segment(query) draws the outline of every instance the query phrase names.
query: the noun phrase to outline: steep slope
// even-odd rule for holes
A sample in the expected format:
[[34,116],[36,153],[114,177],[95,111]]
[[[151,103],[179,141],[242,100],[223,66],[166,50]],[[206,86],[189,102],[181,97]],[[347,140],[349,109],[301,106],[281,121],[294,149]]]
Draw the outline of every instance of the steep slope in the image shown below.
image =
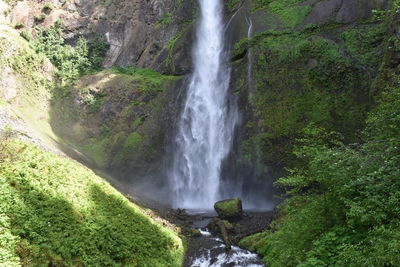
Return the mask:
[[[78,57],[79,61],[66,57],[73,68],[58,68],[52,65],[44,52],[37,52],[38,48],[25,32],[19,32],[7,24],[0,24],[0,71],[1,75],[0,92],[1,96],[0,109],[0,199],[0,266],[178,266],[182,265],[184,252],[182,241],[176,232],[153,221],[147,211],[130,202],[101,178],[85,167],[69,158],[61,151],[74,152],[66,147],[66,143],[54,133],[51,123],[51,103],[57,94],[65,96],[61,83],[70,73],[74,74],[82,62],[87,64],[87,58]],[[67,46],[60,46],[67,55],[78,55],[75,49]],[[14,140],[14,138],[23,139],[29,143]]]
[[358,0],[344,1],[328,0],[302,1],[298,0],[278,1],[263,1],[230,1],[233,7],[233,15],[229,30],[233,44],[233,70],[232,90],[238,97],[239,105],[243,116],[241,126],[237,134],[237,141],[231,157],[231,163],[225,167],[225,180],[236,179],[238,183],[242,181],[247,192],[254,192],[264,184],[272,181],[284,174],[283,168],[301,164],[292,153],[296,140],[303,138],[310,124],[340,133],[346,143],[359,141],[359,132],[364,126],[368,110],[374,105],[373,96],[380,90],[375,85],[374,81],[378,73],[383,56],[383,43],[386,37],[387,25],[373,11],[387,8],[390,1],[366,1]]
[[30,144],[13,141],[1,140],[0,185],[0,211],[1,217],[0,230],[0,265],[5,266],[158,266],[181,266],[183,257],[183,245],[176,233],[157,224],[149,218],[144,210],[131,203],[101,178],[88,169],[69,159],[56,156],[46,152]]
[[69,43],[75,43],[80,36],[84,36],[89,39],[100,37],[111,45],[103,63],[105,67],[135,65],[139,67],[149,67],[162,73],[178,75],[188,73],[190,68],[190,48],[191,32],[197,8],[196,2],[191,0],[177,1],[162,1],[154,0],[150,1],[132,0],[105,1],[91,0],[72,0],[64,1],[60,0],[42,1],[27,0],[23,1],[9,0],[10,6],[7,17],[11,24],[30,29],[37,27],[48,28],[58,20],[62,20],[66,29],[64,36]]

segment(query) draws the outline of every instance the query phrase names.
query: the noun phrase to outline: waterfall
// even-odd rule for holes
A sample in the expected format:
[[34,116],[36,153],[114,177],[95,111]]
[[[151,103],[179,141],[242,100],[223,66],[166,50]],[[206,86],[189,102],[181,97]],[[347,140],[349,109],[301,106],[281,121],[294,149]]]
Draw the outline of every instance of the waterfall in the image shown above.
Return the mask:
[[[252,56],[252,49],[251,46],[248,50],[247,55],[248,64],[247,77],[248,86],[250,94],[251,94],[255,93],[253,92],[252,73],[252,67],[253,63]],[[253,23],[251,18],[249,17],[245,19],[249,26],[248,28],[247,37],[249,40],[252,36],[253,30]]]
[[224,44],[224,35],[223,12],[221,0],[200,0],[201,15],[196,34],[197,38],[193,48],[193,59],[194,69],[187,88],[186,97],[178,123],[172,165],[168,175],[170,188],[172,192],[173,206],[182,208],[195,209],[210,209],[219,197],[220,175],[222,162],[227,156],[231,148],[234,130],[238,117],[236,105],[229,100],[228,90],[230,79],[230,69],[227,63],[229,57]]

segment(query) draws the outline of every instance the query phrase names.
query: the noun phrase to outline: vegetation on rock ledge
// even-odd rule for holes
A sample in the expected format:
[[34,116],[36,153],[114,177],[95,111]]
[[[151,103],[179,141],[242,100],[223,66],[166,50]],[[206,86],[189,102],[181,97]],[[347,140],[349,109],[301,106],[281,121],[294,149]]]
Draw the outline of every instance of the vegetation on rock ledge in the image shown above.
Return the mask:
[[[365,130],[360,134],[360,142],[345,145],[341,141],[341,135],[311,123],[303,131],[303,137],[298,139],[294,148],[294,154],[298,160],[297,168],[289,169],[289,175],[278,180],[276,184],[284,188],[290,197],[279,207],[279,217],[271,226],[271,230],[243,239],[241,245],[261,254],[268,266],[399,266],[400,236],[400,183],[398,178],[400,174],[400,91],[399,66],[400,40],[398,34],[394,34],[387,39],[387,50],[375,84],[378,88],[377,105],[367,117]],[[356,57],[361,62],[366,59],[371,63],[375,60],[364,46],[357,46],[351,41],[348,47],[351,52],[362,57]],[[398,7],[388,13],[393,25],[399,25]],[[355,41],[352,28],[343,35]]]

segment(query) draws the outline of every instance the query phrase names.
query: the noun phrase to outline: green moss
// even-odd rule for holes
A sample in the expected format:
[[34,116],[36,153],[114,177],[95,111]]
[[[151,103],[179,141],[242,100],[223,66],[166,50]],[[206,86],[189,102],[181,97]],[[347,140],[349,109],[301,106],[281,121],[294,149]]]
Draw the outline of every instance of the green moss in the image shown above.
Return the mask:
[[272,36],[276,36],[291,35],[294,33],[293,32],[289,30],[279,31],[273,30],[269,30],[255,35],[250,38],[244,38],[239,41],[239,42],[235,43],[233,51],[233,57],[237,56],[244,53],[246,50],[256,45],[262,40],[266,38]]
[[123,146],[126,150],[137,150],[140,145],[143,139],[141,135],[139,133],[135,132],[130,134],[129,134],[124,143]]
[[105,148],[105,140],[101,141],[94,138],[88,142],[90,142],[91,143],[82,147],[82,149],[83,153],[93,160],[98,167],[102,167],[102,168],[106,167],[107,163],[106,153]]
[[244,238],[239,241],[239,246],[244,248],[248,250],[253,252],[260,253],[263,247],[265,247],[267,240],[266,242],[266,238],[270,232],[266,231],[264,232],[263,232],[248,236]]
[[294,6],[296,7],[291,7],[281,10],[276,11],[276,13],[284,24],[286,26],[293,29],[294,28],[304,21],[304,20],[311,11],[312,10],[311,6]]
[[221,220],[227,230],[228,231],[233,230],[233,224],[226,220]]
[[163,75],[153,70],[147,68],[141,69],[134,66],[127,67],[114,67],[110,70],[114,73],[128,75],[133,77],[141,81],[140,91],[144,92],[149,91],[162,91],[162,84],[165,80],[169,80],[174,79],[174,77]]
[[73,161],[40,150],[32,145],[17,142],[7,144],[13,152],[3,158],[0,167],[0,266],[46,266],[50,265],[67,266],[181,266],[183,259],[183,249],[182,242],[174,232],[159,225],[144,215],[144,211],[132,203],[88,169]]
[[170,13],[166,13],[162,19],[157,23],[160,25],[168,25],[172,23],[173,19],[173,15]]
[[231,0],[227,1],[225,5],[229,12],[233,12],[234,10],[240,2],[240,0]]
[[44,4],[42,8],[42,12],[43,12],[47,14],[49,14],[54,8],[54,7],[51,3],[48,2],[44,3]]
[[241,216],[242,208],[241,200],[238,198],[234,199],[224,201],[220,201],[215,203],[214,208],[218,214],[218,216],[222,219],[232,219]]
[[305,0],[256,0],[255,3],[255,8],[257,9],[264,8],[270,11],[274,14],[278,16],[284,25],[285,26],[294,29],[298,25],[303,22],[306,17],[312,9],[312,7],[308,5],[299,5]]
[[133,122],[132,124],[132,128],[135,129],[139,126],[140,126],[142,122],[142,118],[136,118]]
[[[26,40],[19,36],[17,32],[10,28],[10,29],[3,27],[0,33],[0,69],[4,70],[7,67],[11,68],[17,76],[18,84],[21,88],[17,88],[19,96],[20,96],[31,101],[35,101],[41,103],[45,99],[47,99],[49,91],[54,87],[54,83],[50,80],[53,78],[51,72],[46,73],[43,71],[48,65],[44,56],[39,55],[32,50]],[[45,75],[49,76],[46,79]],[[11,50],[13,52],[9,54]]]
[[[346,137],[346,142],[353,142],[357,140],[357,130],[362,128],[367,113],[369,101],[369,89],[371,85],[371,78],[363,66],[356,66],[337,43],[314,34],[322,29],[315,29],[302,32],[265,32],[246,42],[252,47],[253,55],[257,55],[254,59],[253,75],[255,90],[249,100],[255,117],[253,127],[247,131],[255,131],[242,145],[246,156],[242,161],[253,166],[256,158],[261,158],[260,168],[264,169],[264,164],[288,164],[294,157],[286,151],[291,151],[291,140],[301,135],[302,128],[311,122],[341,133]],[[336,25],[331,30],[340,32]],[[378,52],[377,61],[382,56]],[[380,41],[374,45],[379,46]]]
[[346,49],[350,52],[351,56],[355,58],[359,64],[369,67],[368,68],[377,70],[378,65],[379,66],[381,57],[379,57],[382,41],[384,40],[387,30],[386,23],[380,23],[382,24],[360,26],[356,27],[352,27],[343,32],[342,35]]
[[177,34],[171,39],[167,42],[168,56],[166,62],[167,66],[171,67],[174,72],[175,69],[174,60],[173,55],[174,57],[174,51],[176,43],[178,42],[190,28],[193,22],[193,21],[189,22],[188,22],[186,26]]
[[46,19],[47,15],[45,14],[41,14],[39,15],[38,15],[34,17],[34,22],[37,24],[42,22]]

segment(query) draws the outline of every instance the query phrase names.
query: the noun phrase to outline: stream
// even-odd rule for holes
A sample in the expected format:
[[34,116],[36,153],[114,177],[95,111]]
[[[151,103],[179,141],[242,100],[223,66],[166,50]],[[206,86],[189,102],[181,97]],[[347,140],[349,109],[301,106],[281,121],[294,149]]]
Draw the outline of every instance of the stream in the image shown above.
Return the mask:
[[192,267],[261,267],[265,266],[261,258],[256,254],[240,248],[237,246],[233,246],[228,250],[222,239],[213,235],[206,227],[206,226],[212,217],[206,215],[201,219],[193,222],[192,226],[200,230],[201,236],[198,237],[191,241],[191,246],[189,255],[186,260],[185,266]]

